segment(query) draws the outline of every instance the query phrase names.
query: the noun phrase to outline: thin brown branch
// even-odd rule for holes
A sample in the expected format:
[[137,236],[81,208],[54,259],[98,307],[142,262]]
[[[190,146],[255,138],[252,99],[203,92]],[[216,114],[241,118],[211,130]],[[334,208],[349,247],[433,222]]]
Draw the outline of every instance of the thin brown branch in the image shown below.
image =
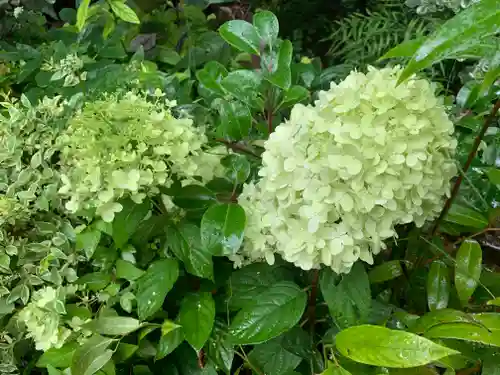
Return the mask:
[[315,327],[316,321],[316,306],[318,289],[319,273],[319,269],[313,270],[313,278],[311,284],[311,289],[309,294],[308,309],[308,319],[310,330],[311,336],[313,339]]
[[493,122],[495,118],[497,113],[500,109],[500,99],[495,104],[491,111],[489,115],[485,120],[482,128],[476,137],[473,145],[466,161],[463,167],[463,172],[457,178],[455,182],[451,191],[450,197],[446,200],[445,204],[431,231],[431,236],[434,236],[437,232],[442,221],[446,216],[453,202],[458,194],[463,178],[464,174],[466,174],[476,154],[482,140],[487,130]]
[[216,141],[224,144],[233,151],[247,154],[253,156],[257,158],[261,158],[261,156],[256,153],[252,150],[245,146],[245,145],[238,142],[232,142],[221,138],[217,138]]

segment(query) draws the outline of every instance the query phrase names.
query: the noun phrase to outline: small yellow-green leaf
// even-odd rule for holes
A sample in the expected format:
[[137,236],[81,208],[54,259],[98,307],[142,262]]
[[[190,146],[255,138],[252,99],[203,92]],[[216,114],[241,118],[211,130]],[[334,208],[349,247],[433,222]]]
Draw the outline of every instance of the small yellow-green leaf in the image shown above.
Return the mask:
[[77,11],[76,26],[79,32],[80,31],[82,30],[84,26],[88,16],[88,12],[90,3],[90,0],[82,0],[82,1]]
[[500,308],[500,297],[496,297],[496,298],[487,302],[488,306],[489,305],[499,306]]
[[140,21],[136,13],[126,4],[121,0],[110,0],[109,4],[114,14],[124,21],[131,23],[139,24]]
[[375,366],[403,368],[422,366],[447,356],[460,353],[455,350],[437,344],[428,339],[409,332],[398,330],[392,330],[381,326],[365,325],[362,325],[349,328],[340,332],[336,337],[336,344],[337,348],[341,354],[357,362]]

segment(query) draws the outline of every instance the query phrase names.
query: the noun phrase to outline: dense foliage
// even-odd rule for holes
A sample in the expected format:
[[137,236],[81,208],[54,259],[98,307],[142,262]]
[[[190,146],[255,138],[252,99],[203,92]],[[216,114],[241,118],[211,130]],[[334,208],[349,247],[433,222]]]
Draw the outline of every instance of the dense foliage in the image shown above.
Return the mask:
[[[0,374],[99,375],[129,374],[380,375],[496,375],[500,368],[500,276],[498,272],[500,241],[500,96],[500,6],[498,1],[344,1],[332,6],[313,0],[296,26],[290,16],[303,2],[146,1],[78,1],[75,7],[60,1],[0,0]],[[306,30],[317,13],[317,27]]]

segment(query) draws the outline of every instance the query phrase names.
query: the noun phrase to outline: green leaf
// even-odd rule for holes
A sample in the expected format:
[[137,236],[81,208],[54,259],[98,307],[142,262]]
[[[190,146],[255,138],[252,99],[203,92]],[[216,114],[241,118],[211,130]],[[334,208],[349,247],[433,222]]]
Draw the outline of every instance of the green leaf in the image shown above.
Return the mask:
[[42,354],[42,355],[38,360],[36,364],[37,367],[47,367],[48,365],[52,366],[56,368],[60,368],[64,369],[70,367],[72,362],[72,358],[76,350],[79,346],[77,342],[69,342],[64,345],[60,348],[51,348]]
[[167,229],[167,237],[166,244],[176,256],[179,259],[183,262],[185,267],[188,272],[196,276],[213,280],[213,267],[212,254],[201,244],[200,229],[195,225],[188,223],[184,223],[177,228],[171,225]]
[[79,7],[78,6],[76,21],[76,26],[78,30],[78,31],[82,31],[88,16],[88,12],[90,3],[90,0],[82,0]]
[[299,365],[302,360],[300,357],[286,350],[282,344],[282,337],[277,338],[272,340],[255,346],[248,356],[250,363],[255,364],[260,370],[261,368],[263,374],[270,375],[282,375],[289,374]]
[[173,198],[173,202],[178,206],[185,209],[205,209],[216,201],[216,195],[212,191],[205,187],[200,185],[187,185],[180,190]]
[[349,274],[343,276],[341,281],[336,286],[336,276],[332,270],[328,269],[324,269],[321,275],[320,282],[320,288],[324,298],[328,306],[330,313],[340,328],[346,328],[350,326],[366,322],[370,313],[372,301],[369,280],[363,265],[360,263],[356,263]]
[[500,24],[500,9],[497,0],[484,0],[474,4],[462,11],[446,22],[425,40],[415,53],[398,80],[402,82],[416,72],[450,57],[461,57],[460,52],[465,51],[485,38],[498,32]]
[[75,351],[72,361],[71,368],[71,375],[92,375],[101,369],[111,358],[113,354],[112,350],[107,349],[115,340],[106,338],[99,336],[93,336]]
[[359,325],[347,329],[340,332],[336,337],[336,346],[340,353],[346,357],[357,362],[375,366],[403,368],[422,366],[447,356],[460,353],[456,351],[437,344],[423,337],[407,332],[399,330],[392,330],[381,326],[365,325]]
[[113,356],[114,363],[118,363],[123,362],[130,358],[138,349],[138,346],[136,345],[120,342]]
[[141,204],[137,204],[128,198],[126,201],[120,202],[123,207],[122,211],[116,214],[112,224],[113,224],[113,231],[112,236],[116,246],[120,248],[124,246],[132,236],[140,224],[145,218],[149,212],[150,208],[150,204],[149,200],[144,200]]
[[274,85],[284,90],[288,90],[291,85],[291,67],[290,67],[292,56],[293,48],[292,44],[289,40],[285,40],[281,42],[279,49],[278,54],[276,59],[272,58],[267,60],[266,66],[264,77],[270,82]]
[[292,106],[309,98],[309,90],[302,86],[294,85],[289,88],[285,93],[282,101],[280,105],[281,108],[287,108]]
[[[173,352],[184,340],[184,335],[183,330],[180,326],[176,325],[177,326],[166,330],[162,328],[162,335],[159,342],[157,347],[156,360],[159,360],[165,357],[169,354]],[[173,324],[168,320],[170,328]]]
[[239,249],[243,241],[243,236],[246,223],[246,218],[244,208],[234,203],[214,205],[207,210],[202,217],[200,230],[201,232],[201,240],[202,244],[211,254],[221,256],[234,255]]
[[214,326],[214,327],[207,346],[207,355],[213,362],[227,374],[229,375],[232,365],[235,351],[228,331],[228,326],[221,320],[216,320]]
[[79,285],[86,285],[89,290],[94,291],[99,291],[105,288],[111,281],[111,276],[109,273],[101,272],[97,272],[95,273],[90,273],[83,276],[77,279],[75,283]]
[[253,17],[253,24],[261,38],[267,45],[272,47],[276,41],[278,37],[279,31],[279,23],[277,18],[272,12],[264,10],[256,13]]
[[[481,88],[482,92],[487,92],[494,83],[497,78],[500,77],[500,52],[497,51],[492,58],[488,63],[488,70],[486,74],[483,79],[483,84],[482,82]],[[500,180],[500,175],[499,178]]]
[[500,331],[490,331],[486,328],[473,323],[459,322],[461,323],[446,323],[434,326],[425,332],[425,337],[431,338],[450,339],[454,339],[485,344],[500,347]]
[[212,103],[212,107],[218,110],[221,117],[219,126],[217,130],[221,136],[234,140],[239,140],[248,136],[252,125],[252,119],[250,110],[246,105],[238,102],[229,102],[221,98],[217,98]]
[[130,317],[116,316],[100,316],[95,320],[91,321],[84,326],[85,328],[103,335],[109,335],[113,336],[118,335],[126,335],[140,328],[141,324],[139,320]]
[[137,282],[138,287],[136,296],[137,304],[138,319],[145,320],[150,317],[160,309],[167,294],[172,288],[179,275],[179,270],[177,261],[173,259],[162,259],[151,264],[146,272]]
[[196,72],[196,76],[200,84],[202,90],[207,90],[213,95],[224,96],[226,91],[222,88],[221,83],[222,79],[228,75],[228,71],[223,65],[216,61],[209,61],[204,67],[204,68]]
[[279,335],[294,326],[300,319],[305,308],[307,297],[305,292],[301,290],[298,286],[290,282],[278,282],[260,295],[258,300],[255,305],[249,305],[238,312],[232,322],[230,329],[231,334],[236,344],[256,344],[264,342]]
[[374,284],[375,283],[380,283],[388,281],[394,279],[403,275],[404,273],[401,264],[401,260],[394,260],[386,262],[373,268],[368,274],[370,283]]
[[247,180],[250,175],[251,171],[251,167],[250,163],[246,157],[242,155],[238,154],[232,154],[225,157],[221,160],[221,164],[227,169],[226,174],[227,178],[234,184],[243,184]]
[[485,375],[500,375],[500,355],[497,350],[497,352],[493,352],[489,355],[484,358],[482,362],[482,374]]
[[448,305],[450,293],[450,280],[448,267],[443,261],[435,261],[431,264],[427,281],[427,300],[430,311],[443,309],[447,307]]
[[157,46],[156,48],[158,52],[158,56],[157,57],[158,61],[174,66],[181,61],[181,56],[174,49],[163,46]]
[[241,101],[247,104],[251,103],[257,95],[262,79],[261,75],[252,70],[236,70],[229,73],[221,82],[222,87],[230,94]]
[[468,239],[463,242],[458,251],[456,256],[455,275],[455,286],[461,302],[466,305],[478,285],[480,279],[482,266],[482,251],[478,242],[474,240]]
[[490,181],[494,184],[500,186],[500,169],[493,168],[489,168],[486,173]]
[[219,30],[220,36],[228,43],[240,51],[251,54],[260,55],[260,37],[255,27],[251,24],[242,20],[231,20],[222,25]]
[[198,293],[188,295],[182,300],[179,315],[179,323],[182,325],[185,337],[189,344],[197,351],[201,350],[208,339],[213,328],[215,316],[215,304],[211,294],[207,292],[198,292]]
[[284,268],[272,267],[265,263],[255,263],[244,267],[232,273],[227,286],[229,295],[229,306],[233,309],[243,308],[247,306],[256,305],[259,301],[261,294],[267,290],[278,281],[282,281],[286,278],[286,274]]
[[328,362],[328,365],[326,370],[319,375],[352,375],[351,373],[343,368],[339,365],[332,362]]
[[116,278],[121,278],[125,279],[129,281],[134,281],[140,278],[144,273],[144,271],[138,268],[131,263],[121,259],[116,260],[116,270],[115,274]]
[[126,22],[138,24],[141,23],[136,13],[126,4],[121,0],[110,0],[108,2],[114,14],[124,21]]
[[499,306],[500,308],[500,297],[496,297],[496,298],[489,301],[486,303],[489,305]]
[[95,229],[87,228],[83,232],[76,234],[76,250],[83,251],[88,260],[90,259],[94,253],[100,241],[101,237],[101,231]]
[[431,328],[435,326],[443,323],[464,322],[474,322],[471,316],[461,311],[452,309],[443,309],[441,310],[436,310],[428,313],[419,318],[411,328],[412,332],[420,334],[424,333]]
[[480,229],[480,230],[485,228],[488,226],[488,222],[487,218],[480,213],[476,211],[456,203],[453,204],[445,218],[445,221],[473,228]]
[[413,39],[405,41],[388,51],[388,52],[378,59],[378,61],[391,58],[402,57],[412,57],[422,44],[425,40],[425,37],[421,37],[419,38]]

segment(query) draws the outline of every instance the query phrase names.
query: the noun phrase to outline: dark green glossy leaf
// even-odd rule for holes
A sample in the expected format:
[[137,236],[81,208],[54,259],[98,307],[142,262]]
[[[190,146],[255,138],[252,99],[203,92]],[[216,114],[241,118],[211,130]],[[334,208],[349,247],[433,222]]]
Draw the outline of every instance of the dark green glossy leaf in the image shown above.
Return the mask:
[[227,171],[226,174],[227,178],[235,184],[243,184],[247,180],[249,176],[251,171],[251,167],[250,163],[246,157],[242,155],[236,154],[231,154],[221,160],[221,164],[226,167]]
[[397,330],[392,330],[381,326],[363,325],[347,328],[336,335],[336,344],[337,348],[341,354],[357,362],[375,366],[404,368],[422,366],[450,355],[458,354],[458,352],[435,343],[425,338],[408,332]]
[[500,331],[500,313],[486,312],[482,313],[471,314],[473,319],[481,324],[489,330],[492,331]]
[[231,20],[222,25],[219,30],[221,37],[229,44],[233,46],[240,51],[252,54],[259,55],[261,39],[255,27],[251,24],[242,20]]
[[120,335],[126,335],[140,328],[141,325],[139,320],[130,317],[118,316],[101,316],[96,319],[90,322],[84,326],[85,328],[100,334],[107,335],[115,336]]
[[167,320],[162,326],[162,334],[159,342],[157,347],[156,360],[162,359],[163,358],[174,351],[184,340],[184,335],[182,327],[172,322]]
[[279,29],[279,23],[277,18],[272,12],[268,11],[261,11],[256,13],[253,17],[253,24],[261,38],[267,45],[272,47],[276,41],[278,37]]
[[180,190],[178,194],[173,197],[173,202],[178,206],[185,209],[205,209],[211,205],[216,199],[215,194],[210,190],[203,186],[199,185],[187,185]]
[[123,207],[122,211],[116,214],[112,224],[113,224],[113,231],[112,236],[116,246],[120,248],[124,246],[132,236],[140,224],[146,217],[150,209],[150,200],[144,200],[142,204],[137,204],[131,200],[127,199],[121,203]]
[[500,347],[500,331],[490,331],[486,328],[473,323],[466,323],[463,322],[459,323],[446,323],[434,326],[425,332],[425,336],[429,338],[454,339],[485,344]]
[[370,271],[368,275],[369,277],[370,283],[379,283],[391,280],[404,275],[400,260],[391,260],[375,267]]
[[350,372],[343,368],[339,365],[332,362],[329,362],[327,368],[324,372],[321,373],[321,375],[352,375]]
[[77,279],[76,284],[81,285],[86,285],[89,290],[94,291],[99,291],[105,288],[109,284],[111,280],[111,276],[109,273],[101,272],[97,272],[95,273],[89,273]]
[[337,276],[329,269],[324,269],[321,274],[320,283],[321,291],[329,309],[330,313],[340,328],[346,328],[350,326],[366,322],[370,313],[372,301],[369,280],[363,265],[360,263],[356,263],[349,274],[342,276],[342,280],[336,285]]
[[201,350],[208,339],[213,328],[215,316],[215,304],[211,294],[207,292],[197,292],[199,293],[187,295],[182,301],[179,316],[179,322],[182,326],[186,340],[197,351]]
[[305,293],[295,284],[288,282],[278,282],[260,295],[256,305],[251,305],[246,307],[239,311],[233,320],[230,329],[231,334],[236,344],[256,344],[264,342],[279,335],[294,326],[299,320],[305,308],[307,297]]
[[74,353],[79,346],[77,342],[70,342],[59,348],[51,348],[42,354],[42,355],[38,360],[36,364],[37,367],[46,367],[50,365],[56,368],[64,369],[70,367],[72,362],[72,358]]
[[190,273],[196,276],[213,280],[213,267],[212,254],[202,245],[200,235],[200,229],[196,226],[186,222],[178,227],[170,226],[167,229],[167,241],[166,243],[177,258],[183,262],[186,269]]
[[252,70],[237,70],[229,73],[226,77],[222,79],[221,84],[224,89],[233,96],[246,104],[250,104],[258,94],[258,90],[262,79],[261,75]]
[[115,340],[98,336],[93,336],[76,350],[72,359],[71,370],[72,375],[92,375],[101,369],[111,358],[114,352],[108,348]]
[[424,333],[428,330],[433,327],[444,323],[467,322],[474,322],[471,316],[461,311],[452,309],[443,309],[441,310],[436,310],[428,313],[419,318],[411,328],[412,332],[420,334]]
[[228,330],[228,326],[221,320],[216,320],[214,326],[212,333],[207,346],[207,356],[212,359],[218,367],[222,369],[227,374],[229,374],[232,366],[235,352]]
[[291,63],[293,48],[292,44],[289,40],[285,40],[281,42],[278,53],[276,58],[272,58],[267,61],[266,68],[264,76],[267,80],[276,86],[284,90],[288,90],[291,85]]
[[486,217],[480,213],[476,211],[456,203],[450,208],[450,210],[445,218],[445,221],[468,227],[479,229],[483,229],[487,227],[488,221]]
[[466,304],[478,285],[480,279],[482,266],[482,251],[478,242],[470,239],[464,241],[457,252],[455,270],[455,286],[460,299],[463,304]]
[[138,349],[137,345],[130,344],[121,342],[118,346],[116,351],[113,356],[113,360],[116,364],[117,363],[123,362],[130,358]]
[[144,271],[138,268],[131,263],[121,259],[116,260],[116,270],[115,275],[117,278],[121,278],[125,279],[129,281],[134,281],[140,278],[144,273]]
[[214,255],[234,255],[239,249],[243,241],[243,235],[246,223],[246,217],[244,209],[237,204],[233,203],[227,204],[218,204],[211,207],[205,212],[202,218],[200,230],[201,232],[201,241],[203,246]]
[[179,275],[179,270],[177,261],[173,259],[162,259],[151,264],[146,272],[137,282],[137,293],[136,297],[137,303],[137,312],[140,320],[144,320],[150,317],[160,309],[167,294],[172,288]]
[[500,7],[497,0],[484,0],[474,4],[462,11],[446,22],[425,40],[415,53],[400,77],[401,82],[416,72],[432,65],[449,57],[461,57],[460,52],[465,51],[482,40],[498,32],[500,25]]
[[431,264],[427,282],[427,296],[428,304],[430,311],[445,309],[448,305],[450,293],[450,279],[448,266],[443,261],[435,261]]
[[221,136],[234,140],[239,140],[248,136],[251,128],[252,122],[251,112],[245,104],[237,102],[229,102],[223,99],[217,98],[212,103],[212,107],[218,110],[221,117],[219,127],[217,130]]
[[252,364],[254,363],[264,374],[273,375],[284,375],[288,374],[296,368],[301,361],[301,358],[283,348],[280,337],[262,344],[256,345],[250,353],[248,357]]
[[309,98],[309,91],[304,87],[295,85],[290,87],[285,93],[282,101],[280,107],[285,108],[290,107]]

